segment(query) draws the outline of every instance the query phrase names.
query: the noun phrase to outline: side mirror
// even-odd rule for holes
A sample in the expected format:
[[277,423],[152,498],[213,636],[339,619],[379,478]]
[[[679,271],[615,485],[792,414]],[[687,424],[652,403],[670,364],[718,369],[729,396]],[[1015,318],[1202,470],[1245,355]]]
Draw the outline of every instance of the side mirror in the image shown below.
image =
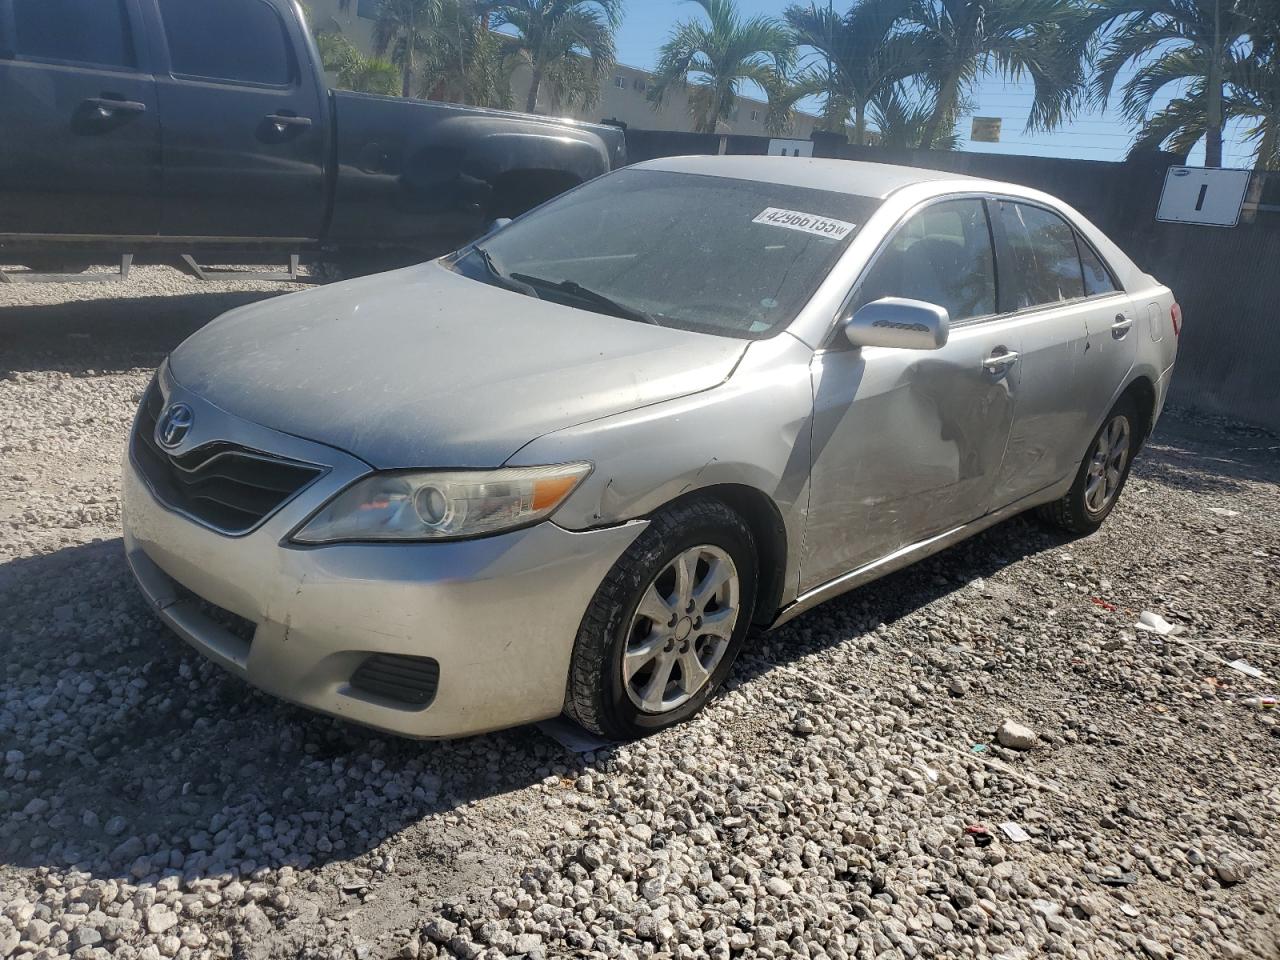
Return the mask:
[[905,298],[885,297],[867,304],[858,310],[844,325],[844,334],[853,346],[875,346],[925,350],[936,350],[946,345],[949,335],[949,315],[946,308],[927,302]]
[[512,218],[501,217],[495,219],[488,224],[485,229],[482,238],[490,236],[504,228],[512,222]]

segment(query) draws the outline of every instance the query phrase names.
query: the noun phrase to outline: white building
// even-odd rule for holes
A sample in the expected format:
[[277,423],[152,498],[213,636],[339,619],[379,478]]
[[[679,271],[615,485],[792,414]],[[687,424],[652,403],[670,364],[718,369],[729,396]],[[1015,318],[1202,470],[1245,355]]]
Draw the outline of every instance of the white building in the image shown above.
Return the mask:
[[[655,109],[646,96],[653,74],[639,68],[618,64],[610,77],[603,82],[597,102],[590,109],[555,107],[552,89],[545,82],[539,92],[536,112],[593,121],[615,119],[637,129],[691,131],[693,126],[685,93],[675,89],[660,108]],[[344,35],[365,54],[371,52],[373,19],[376,15],[379,0],[353,0],[348,11],[339,12],[338,0],[309,0],[308,5],[316,20],[312,27],[321,27],[331,20],[340,26]],[[767,103],[740,95],[731,119],[718,125],[717,133],[768,135],[765,126]],[[527,101],[531,73],[526,65],[517,68],[512,79],[513,106],[522,111]],[[808,139],[818,121],[816,116],[796,111],[788,137]]]

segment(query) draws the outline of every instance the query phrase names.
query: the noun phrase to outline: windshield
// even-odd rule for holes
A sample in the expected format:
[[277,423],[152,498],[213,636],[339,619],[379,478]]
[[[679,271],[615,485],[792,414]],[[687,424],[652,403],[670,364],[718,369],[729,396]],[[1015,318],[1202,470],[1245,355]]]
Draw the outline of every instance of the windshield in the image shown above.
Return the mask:
[[762,338],[777,332],[794,318],[879,201],[854,195],[748,180],[635,169],[597,179],[550,203],[460,253],[453,268],[475,279],[585,309],[663,325],[744,338]]

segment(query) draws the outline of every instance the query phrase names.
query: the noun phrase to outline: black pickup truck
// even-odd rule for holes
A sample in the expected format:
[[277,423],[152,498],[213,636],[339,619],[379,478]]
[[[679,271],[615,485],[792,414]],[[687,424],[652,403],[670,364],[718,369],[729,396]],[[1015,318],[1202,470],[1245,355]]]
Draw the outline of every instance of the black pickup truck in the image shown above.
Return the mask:
[[0,262],[49,266],[133,254],[143,257],[185,253],[216,262],[247,262],[249,254],[296,253],[315,259],[439,254],[472,238],[493,218],[511,216],[625,162],[624,136],[618,128],[439,103],[329,90],[302,10],[291,0],[0,0]]

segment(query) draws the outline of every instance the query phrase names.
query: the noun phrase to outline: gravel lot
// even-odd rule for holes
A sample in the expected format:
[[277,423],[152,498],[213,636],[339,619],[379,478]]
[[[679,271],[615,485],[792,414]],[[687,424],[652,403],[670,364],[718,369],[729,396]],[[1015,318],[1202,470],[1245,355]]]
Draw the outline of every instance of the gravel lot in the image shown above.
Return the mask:
[[[536,727],[444,744],[394,740],[284,706],[223,675],[166,633],[138,598],[122,557],[117,476],[129,421],[152,367],[189,332],[230,306],[289,289],[281,284],[198,284],[164,268],[141,268],[122,286],[0,287],[0,810],[0,957],[507,957],[1280,957],[1280,712],[1247,702],[1280,686],[1226,666],[1239,657],[1280,679],[1280,439],[1236,424],[1169,415],[1143,456],[1118,511],[1098,536],[1072,542],[1020,519],[807,615],[751,648],[724,694],[697,721],[644,742],[574,754]],[[1170,638],[1132,629],[1144,609],[1185,628]]]

